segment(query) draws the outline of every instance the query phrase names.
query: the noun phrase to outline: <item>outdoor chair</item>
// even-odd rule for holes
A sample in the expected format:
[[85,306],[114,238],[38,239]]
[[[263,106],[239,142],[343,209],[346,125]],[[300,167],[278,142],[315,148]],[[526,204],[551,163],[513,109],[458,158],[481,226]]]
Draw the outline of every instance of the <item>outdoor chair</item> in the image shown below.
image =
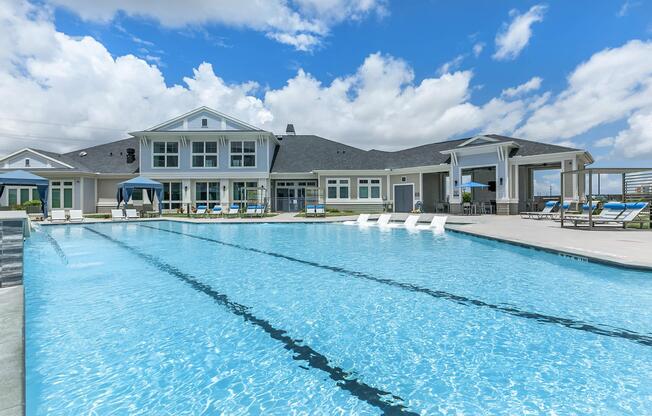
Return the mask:
[[208,212],[208,214],[213,216],[222,215],[223,211],[222,212],[222,207],[219,205],[214,205],[211,211]]
[[554,209],[560,204],[556,201],[547,201],[544,206],[543,210],[539,212],[521,212],[520,214],[521,218],[526,219],[538,219],[538,220],[546,218],[551,218],[554,214]]
[[417,225],[416,228],[420,230],[429,230],[434,231],[440,233],[444,233],[444,227],[448,217],[446,216],[434,216],[432,220],[429,225]]
[[66,215],[65,210],[52,210],[51,212],[51,216],[50,221],[53,222],[58,222],[56,221],[65,222],[66,220]]
[[126,209],[125,211],[126,215],[126,219],[139,219],[140,217],[137,210],[135,209]]
[[343,224],[348,225],[361,225],[359,226],[370,225],[369,220],[370,214],[359,214],[358,218],[354,221],[344,221]]
[[315,216],[326,216],[325,205],[321,204],[317,204],[315,208]]
[[122,220],[126,219],[122,209],[112,209],[111,212],[111,219],[114,220]]
[[72,222],[83,222],[84,220],[82,210],[70,210],[69,213],[69,221]]

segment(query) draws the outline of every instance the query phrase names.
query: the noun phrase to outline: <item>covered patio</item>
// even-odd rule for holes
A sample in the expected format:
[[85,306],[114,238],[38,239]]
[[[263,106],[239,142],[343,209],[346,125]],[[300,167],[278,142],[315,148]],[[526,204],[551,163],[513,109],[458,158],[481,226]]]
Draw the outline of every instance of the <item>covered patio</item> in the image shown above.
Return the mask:
[[7,186],[21,186],[36,187],[38,191],[41,203],[41,207],[44,217],[47,217],[48,209],[48,200],[49,180],[23,170],[16,170],[0,174],[0,198]]
[[[146,193],[153,206],[157,205],[159,216],[162,212],[162,204],[163,184],[143,176],[140,176],[117,184],[117,193],[116,197],[117,201],[117,209],[124,202],[125,208],[132,198],[132,197],[135,190],[141,190]],[[156,204],[154,204],[154,196],[156,199]]]

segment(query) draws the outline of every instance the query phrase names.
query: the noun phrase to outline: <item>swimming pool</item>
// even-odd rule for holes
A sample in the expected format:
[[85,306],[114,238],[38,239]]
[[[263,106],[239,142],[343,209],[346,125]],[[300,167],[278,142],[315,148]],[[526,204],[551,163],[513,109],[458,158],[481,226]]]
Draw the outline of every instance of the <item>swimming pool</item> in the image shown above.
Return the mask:
[[613,268],[450,232],[444,235],[327,224],[199,224],[161,221],[43,227],[25,243],[26,414],[391,414],[652,414],[652,274]]

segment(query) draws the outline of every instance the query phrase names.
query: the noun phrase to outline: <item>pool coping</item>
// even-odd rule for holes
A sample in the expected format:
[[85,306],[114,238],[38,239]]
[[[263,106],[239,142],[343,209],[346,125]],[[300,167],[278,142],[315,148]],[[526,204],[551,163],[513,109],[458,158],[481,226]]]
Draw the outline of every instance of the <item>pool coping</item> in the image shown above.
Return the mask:
[[446,224],[445,229],[452,232],[471,236],[493,241],[501,242],[506,244],[564,256],[591,263],[623,269],[648,272],[652,272],[652,266],[631,261],[627,261],[602,257],[583,251],[554,247],[544,244],[538,244],[524,241],[514,238],[512,239],[504,237],[500,237],[480,232],[460,228],[460,224],[454,224],[452,228],[449,224]]

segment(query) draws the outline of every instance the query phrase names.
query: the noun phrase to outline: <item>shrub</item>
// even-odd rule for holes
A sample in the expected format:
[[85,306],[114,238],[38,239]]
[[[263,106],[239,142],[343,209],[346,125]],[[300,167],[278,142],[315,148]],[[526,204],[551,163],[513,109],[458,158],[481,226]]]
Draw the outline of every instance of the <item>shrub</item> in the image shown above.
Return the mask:
[[471,203],[472,201],[472,197],[471,193],[467,192],[464,192],[462,195],[462,202],[465,203]]

